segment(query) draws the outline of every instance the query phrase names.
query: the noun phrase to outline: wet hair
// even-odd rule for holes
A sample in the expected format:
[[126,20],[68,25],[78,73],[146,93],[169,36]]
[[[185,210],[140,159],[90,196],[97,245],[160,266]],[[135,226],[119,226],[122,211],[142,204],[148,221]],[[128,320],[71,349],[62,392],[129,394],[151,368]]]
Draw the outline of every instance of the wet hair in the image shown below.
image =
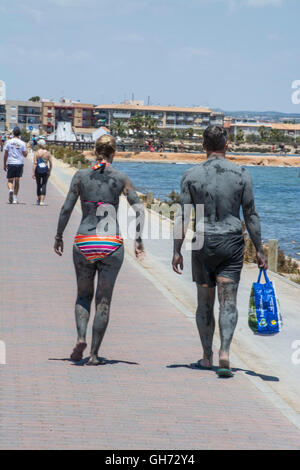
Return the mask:
[[13,135],[16,137],[20,136],[21,134],[20,128],[19,127],[15,127],[13,130]]
[[104,134],[106,135],[101,136],[96,142],[95,148],[97,155],[100,155],[104,157],[104,158],[108,158],[115,152],[116,148],[116,142],[114,138],[110,135],[108,134]]
[[211,125],[206,128],[203,134],[203,144],[206,150],[209,151],[220,151],[224,150],[227,140],[227,132],[223,127],[214,125]]

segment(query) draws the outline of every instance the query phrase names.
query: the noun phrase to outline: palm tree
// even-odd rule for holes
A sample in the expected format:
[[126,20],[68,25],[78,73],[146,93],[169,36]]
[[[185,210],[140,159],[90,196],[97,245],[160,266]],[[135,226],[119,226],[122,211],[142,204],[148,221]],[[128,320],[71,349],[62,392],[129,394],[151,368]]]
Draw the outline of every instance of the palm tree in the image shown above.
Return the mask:
[[259,126],[258,132],[259,130],[260,137],[262,141],[263,142],[267,141],[269,137],[269,131],[265,126],[261,126],[260,128]]
[[111,130],[113,135],[116,136],[123,137],[125,136],[127,132],[126,133],[127,128],[125,123],[121,120],[118,119],[113,121],[110,127]]
[[191,127],[187,129],[186,132],[186,133],[190,138],[193,137],[194,133],[194,129]]
[[239,129],[236,136],[236,140],[239,144],[240,143],[244,142],[244,133],[242,129]]
[[149,133],[153,136],[157,129],[157,120],[154,118],[150,116],[145,116],[144,119],[144,129],[151,132]]
[[137,142],[139,148],[142,148],[143,132],[144,120],[142,116],[138,115],[131,117],[128,123],[128,128],[132,130],[138,139]]
[[138,115],[131,117],[129,121],[128,126],[134,133],[137,133],[137,135],[141,135],[144,124],[144,121],[142,117]]
[[273,127],[270,131],[269,136],[270,141],[273,142],[277,142],[284,141],[284,133],[281,131],[277,129],[273,129]]

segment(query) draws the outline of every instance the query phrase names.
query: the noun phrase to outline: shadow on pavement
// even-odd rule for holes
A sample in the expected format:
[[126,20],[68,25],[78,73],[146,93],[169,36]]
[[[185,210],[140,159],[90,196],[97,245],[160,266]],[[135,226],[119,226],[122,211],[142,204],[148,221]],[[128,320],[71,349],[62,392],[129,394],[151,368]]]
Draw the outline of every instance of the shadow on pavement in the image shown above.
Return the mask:
[[[99,365],[93,367],[101,366],[110,365],[121,363],[127,364],[130,365],[139,365],[139,363],[129,361],[119,360],[110,360],[105,358],[99,357],[100,362]],[[70,362],[72,365],[77,366],[82,366],[86,365],[89,359],[89,357],[85,357],[87,358],[83,358],[81,361],[75,362],[73,361],[69,358],[50,358],[47,360],[52,361],[59,361]]]
[[[239,371],[244,372],[248,375],[261,378],[262,380],[272,382],[279,382],[280,379],[278,377],[266,375],[264,374],[260,374],[253,371],[239,368],[231,368],[232,373],[239,372]],[[207,369],[199,367],[196,363],[192,363],[190,364],[172,364],[165,367],[170,368],[186,368],[194,370],[212,372],[217,372],[218,368],[217,366],[213,366],[211,369]]]

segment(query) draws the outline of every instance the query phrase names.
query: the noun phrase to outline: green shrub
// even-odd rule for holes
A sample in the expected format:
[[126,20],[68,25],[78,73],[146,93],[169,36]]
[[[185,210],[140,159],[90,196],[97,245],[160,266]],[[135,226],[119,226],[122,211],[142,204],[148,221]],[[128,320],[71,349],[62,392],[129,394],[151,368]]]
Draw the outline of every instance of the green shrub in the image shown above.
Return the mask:
[[77,165],[79,161],[81,162],[83,166],[87,167],[89,165],[85,157],[82,152],[78,150],[73,150],[70,146],[64,147],[53,145],[49,146],[49,150],[54,152],[54,157],[58,159],[62,159],[66,158],[69,163],[72,156],[74,166],[78,166]]
[[300,275],[299,275],[295,277],[292,277],[292,281],[298,284],[300,284]]

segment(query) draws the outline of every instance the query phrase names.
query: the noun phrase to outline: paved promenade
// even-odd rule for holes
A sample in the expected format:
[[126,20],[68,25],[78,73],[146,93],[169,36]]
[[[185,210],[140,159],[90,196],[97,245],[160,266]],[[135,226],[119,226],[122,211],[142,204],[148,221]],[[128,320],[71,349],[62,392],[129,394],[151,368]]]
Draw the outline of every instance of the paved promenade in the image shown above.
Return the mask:
[[20,192],[20,205],[9,205],[4,171],[0,170],[0,212],[1,216],[0,237],[0,274],[1,278],[0,339],[5,342],[7,350],[7,365],[0,365],[0,449],[293,449],[300,449],[300,430],[289,421],[269,399],[267,394],[260,391],[243,371],[237,371],[231,380],[218,379],[214,371],[201,371],[188,366],[200,357],[201,351],[195,325],[145,276],[130,256],[126,258],[116,286],[111,311],[111,320],[99,355],[107,359],[105,364],[94,368],[85,366],[86,359],[76,366],[68,359],[76,338],[73,308],[76,294],[75,278],[72,262],[72,241],[81,216],[75,210],[64,235],[65,251],[61,259],[52,250],[59,211],[64,198],[52,183],[48,184],[47,206],[41,207],[35,205],[35,183],[31,178],[31,162],[27,160]]

